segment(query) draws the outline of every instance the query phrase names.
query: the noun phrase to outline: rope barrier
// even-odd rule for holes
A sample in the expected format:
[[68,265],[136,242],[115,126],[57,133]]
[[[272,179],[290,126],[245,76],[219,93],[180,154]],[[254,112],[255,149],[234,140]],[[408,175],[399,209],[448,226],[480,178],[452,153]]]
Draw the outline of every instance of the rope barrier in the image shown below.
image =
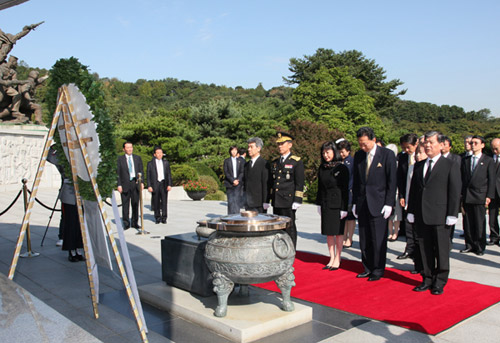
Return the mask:
[[[43,207],[51,211],[54,211],[61,212],[61,209],[53,208],[50,207],[46,205],[36,198],[35,197],[35,201]],[[31,196],[31,191],[29,190],[28,191],[28,192]]]
[[22,190],[20,190],[13,201],[4,211],[0,213],[0,217],[1,216],[10,210],[10,209],[16,202],[20,196],[22,192]]

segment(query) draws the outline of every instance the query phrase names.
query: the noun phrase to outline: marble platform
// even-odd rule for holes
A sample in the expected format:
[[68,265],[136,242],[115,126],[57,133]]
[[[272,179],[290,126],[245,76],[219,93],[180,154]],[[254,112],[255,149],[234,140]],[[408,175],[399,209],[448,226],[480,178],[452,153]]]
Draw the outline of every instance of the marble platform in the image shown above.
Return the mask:
[[251,342],[311,321],[312,317],[312,308],[303,304],[295,303],[295,311],[287,312],[281,310],[281,299],[278,294],[252,288],[248,297],[240,296],[234,291],[229,298],[227,316],[222,318],[214,317],[214,311],[217,305],[217,296],[201,297],[168,285],[164,281],[139,287],[141,300],[161,309],[172,313],[208,329],[235,342]]

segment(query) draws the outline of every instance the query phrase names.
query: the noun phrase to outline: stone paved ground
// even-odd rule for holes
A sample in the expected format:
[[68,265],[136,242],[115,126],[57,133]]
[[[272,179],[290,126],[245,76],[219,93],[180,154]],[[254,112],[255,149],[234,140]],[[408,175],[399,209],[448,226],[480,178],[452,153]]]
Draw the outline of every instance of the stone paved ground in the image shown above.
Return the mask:
[[[119,291],[123,289],[120,278],[105,269],[100,269],[100,291],[104,303],[113,302],[113,306],[99,305],[100,316],[97,320],[93,318],[86,271],[84,263],[72,263],[67,260],[67,254],[55,246],[60,213],[54,213],[43,248],[40,243],[51,213],[36,203],[31,218],[31,237],[33,250],[40,253],[40,257],[19,259],[14,281],[32,294],[78,326],[104,342],[136,342],[141,341],[135,323],[123,314],[128,310],[126,300],[122,299]],[[497,342],[500,337],[500,304],[497,304],[435,336],[431,336],[373,320],[359,319],[353,315],[348,326],[327,329],[329,323],[321,317],[327,317],[328,309],[314,307],[315,319],[314,323],[263,341],[268,342],[282,342],[285,336],[288,342],[298,341],[297,337],[308,337],[307,342],[443,342]],[[132,230],[125,231],[138,285],[143,285],[161,281],[161,263],[160,240],[163,236],[194,231],[198,219],[217,217],[226,214],[225,202],[211,201],[169,200],[169,219],[167,225],[154,225],[149,205],[145,208],[145,223],[150,235],[139,236]],[[451,278],[475,282],[500,287],[500,246],[488,247],[484,256],[458,253],[463,246],[463,240],[458,236],[462,232],[460,223],[457,227],[454,248],[451,254]],[[148,336],[150,342],[226,342],[223,338],[180,318],[148,307],[147,322],[150,328],[154,327],[171,339],[151,330]],[[299,232],[298,250],[327,254],[325,238],[319,234],[319,218],[315,206],[305,204],[297,211],[297,224]],[[0,272],[7,275],[23,215],[23,208],[20,200],[10,211],[0,217]],[[388,266],[409,271],[412,266],[409,260],[397,260],[396,256],[404,250],[404,240],[389,243],[388,254]],[[37,197],[47,204],[53,204],[58,190],[41,188]],[[353,247],[343,251],[343,258],[360,260],[360,253],[356,235]],[[3,192],[0,202],[0,211],[4,211],[18,191]],[[5,338],[6,332],[0,324],[0,342],[23,342],[14,338],[22,338],[23,328],[19,329],[19,336],[13,338],[11,333]]]

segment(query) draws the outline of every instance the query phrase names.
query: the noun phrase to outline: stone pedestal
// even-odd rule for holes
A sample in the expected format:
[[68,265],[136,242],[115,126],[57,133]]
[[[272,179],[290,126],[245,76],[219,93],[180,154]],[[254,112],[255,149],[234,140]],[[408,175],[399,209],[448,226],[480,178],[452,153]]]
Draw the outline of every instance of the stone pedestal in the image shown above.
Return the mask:
[[[48,131],[44,126],[32,125],[18,125],[0,124],[0,192],[21,189],[22,185],[21,180],[25,177],[28,181],[27,185],[30,190],[36,175]],[[60,175],[55,166],[47,162],[43,173],[40,188],[59,188],[61,184],[61,180]]]
[[170,236],[165,237],[161,242],[162,262],[162,279],[170,285],[205,297],[214,295],[211,275],[205,262],[204,254],[207,241],[206,239],[198,240],[195,233],[189,233]]

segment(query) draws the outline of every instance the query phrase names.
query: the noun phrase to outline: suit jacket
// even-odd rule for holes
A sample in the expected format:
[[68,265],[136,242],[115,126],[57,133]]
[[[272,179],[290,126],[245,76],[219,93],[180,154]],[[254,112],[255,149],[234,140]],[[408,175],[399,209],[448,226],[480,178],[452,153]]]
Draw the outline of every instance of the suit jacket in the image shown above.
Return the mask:
[[462,160],[461,173],[462,171],[462,199],[464,203],[471,204],[484,204],[487,197],[493,199],[495,195],[495,165],[492,158],[484,154],[482,154],[478,161],[473,173],[471,170],[472,156],[469,156]]
[[244,159],[240,158],[236,158],[237,166],[236,168],[237,172],[237,176],[235,179],[233,172],[233,166],[232,159],[231,157],[224,160],[223,168],[225,177],[224,181],[224,185],[226,188],[230,188],[234,187],[233,182],[237,179],[239,180],[239,184],[242,185],[243,180],[244,176],[244,167],[245,163]]
[[461,166],[462,158],[461,156],[456,154],[451,153],[450,152],[446,158],[450,159],[455,163],[456,167],[460,167]]
[[424,166],[428,159],[415,163],[410,189],[408,203],[408,212],[414,215],[416,224],[437,225],[446,225],[446,216],[452,216],[457,217],[460,205],[460,191],[461,187],[460,172],[452,160],[445,158],[441,156],[432,168],[428,181],[424,184]]
[[366,178],[366,154],[363,150],[359,150],[354,157],[353,180],[353,205],[357,205],[358,214],[362,204],[366,199],[370,214],[374,217],[380,216],[384,205],[395,206],[396,188],[397,181],[396,176],[397,171],[395,155],[391,150],[377,146],[370,168],[368,178]]
[[[118,156],[117,167],[117,176],[118,174],[117,186],[121,186],[124,192],[128,192],[130,187],[130,176],[127,159],[125,155]],[[132,154],[133,163],[135,171],[137,177],[138,173],[141,173],[143,181],[144,179],[144,173],[142,160],[138,155]]]
[[[156,166],[156,158],[153,158],[147,165],[147,181],[148,187],[153,187],[153,192],[157,191],[160,185],[158,178],[158,174]],[[163,170],[164,174],[165,186],[165,190],[168,186],[172,186],[172,180],[170,166],[168,161],[162,159]]]
[[398,195],[399,199],[405,198],[406,194],[407,182],[407,178],[410,159],[410,155],[405,152],[400,152],[397,157],[397,181]]
[[320,167],[318,174],[318,190],[316,200],[316,204],[324,208],[339,209],[346,212],[348,208],[349,190],[349,170],[343,163],[331,168]]
[[260,156],[258,157],[253,166],[251,161],[246,162],[244,170],[244,186],[246,197],[247,206],[252,208],[261,207],[267,202],[269,186],[268,182],[269,180],[269,164],[265,159]]
[[495,163],[494,161],[495,177],[495,198],[500,201],[500,163]]

